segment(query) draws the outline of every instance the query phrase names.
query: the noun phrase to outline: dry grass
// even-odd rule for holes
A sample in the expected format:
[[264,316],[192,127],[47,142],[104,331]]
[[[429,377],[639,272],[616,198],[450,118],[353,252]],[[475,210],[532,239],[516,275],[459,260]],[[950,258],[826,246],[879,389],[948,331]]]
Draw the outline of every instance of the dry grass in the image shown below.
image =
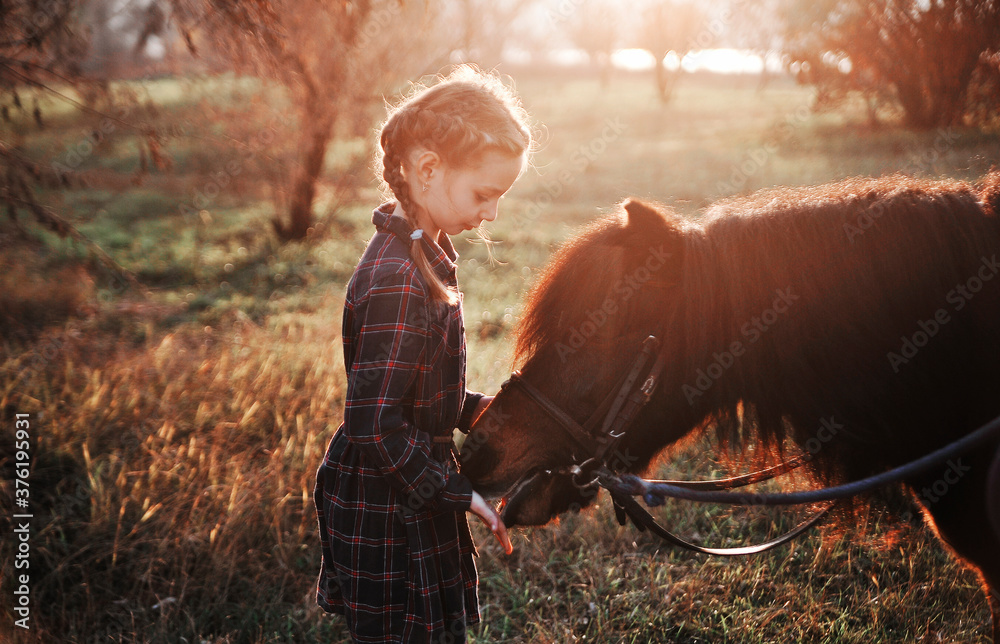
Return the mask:
[[[342,406],[342,361],[337,333],[324,323],[337,309],[329,302],[313,316],[278,318],[263,328],[234,318],[225,332],[187,326],[137,344],[93,333],[87,323],[71,323],[44,333],[27,353],[5,359],[0,403],[5,410],[31,414],[37,442],[33,445],[32,500],[34,511],[31,563],[35,628],[20,641],[215,642],[346,641],[341,621],[317,614],[311,589],[318,565],[318,541],[311,497],[313,474]],[[948,556],[920,524],[881,524],[885,517],[875,512],[869,526],[817,533],[777,552],[749,559],[722,560],[673,551],[631,527],[619,527],[605,504],[542,529],[516,531],[514,555],[505,558],[478,525],[483,621],[475,642],[984,642],[988,611],[974,579]],[[753,515],[680,504],[664,511],[665,521],[691,537],[718,544],[761,539],[795,521],[777,514]],[[673,458],[670,475],[705,475],[704,444],[694,443]],[[11,556],[5,541],[4,579],[9,577]]]
[[[319,463],[342,401],[342,362],[336,334],[327,327],[308,328],[291,322],[266,330],[238,320],[223,334],[192,328],[169,333],[140,346],[93,334],[85,323],[49,330],[30,351],[6,359],[0,406],[32,415],[36,441],[32,446],[32,503],[35,513],[31,566],[39,641],[49,641],[56,633],[101,634],[124,641],[152,641],[171,633],[245,634],[272,629],[253,609],[271,611],[274,605],[305,607],[303,580],[315,575],[315,518],[311,499],[314,467]],[[11,561],[5,556],[5,579]]]

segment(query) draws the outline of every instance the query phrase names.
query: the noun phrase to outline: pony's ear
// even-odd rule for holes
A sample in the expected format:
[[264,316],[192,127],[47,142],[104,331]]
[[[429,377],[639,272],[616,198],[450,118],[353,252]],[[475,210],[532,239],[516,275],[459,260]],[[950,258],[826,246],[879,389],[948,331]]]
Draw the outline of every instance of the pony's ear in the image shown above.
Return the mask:
[[623,206],[628,216],[628,227],[631,228],[649,231],[664,227],[675,227],[673,224],[676,216],[669,213],[665,213],[650,205],[635,199],[630,199],[623,204]]
[[628,249],[626,263],[626,270],[647,270],[654,264],[657,268],[655,279],[650,280],[650,286],[668,286],[677,282],[681,273],[685,246],[686,226],[683,219],[668,209],[659,208],[631,198],[622,205],[627,214],[627,222],[617,241]]

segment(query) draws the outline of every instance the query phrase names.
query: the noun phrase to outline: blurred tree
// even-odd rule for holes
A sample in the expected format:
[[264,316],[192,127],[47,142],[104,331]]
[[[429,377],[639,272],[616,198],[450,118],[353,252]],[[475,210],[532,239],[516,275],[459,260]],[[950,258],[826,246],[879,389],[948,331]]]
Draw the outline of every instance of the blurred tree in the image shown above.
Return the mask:
[[[146,124],[127,122],[119,116],[139,102],[134,94],[111,92],[106,79],[89,74],[84,64],[92,52],[93,32],[88,26],[87,4],[82,0],[18,0],[0,3],[0,170],[4,179],[0,184],[0,204],[4,205],[9,219],[24,237],[25,233],[18,222],[19,213],[27,213],[41,225],[62,237],[71,236],[116,274],[135,285],[135,279],[35,193],[37,188],[59,189],[80,181],[77,170],[114,129],[123,126],[140,134],[140,155],[162,164],[159,134]],[[51,163],[40,162],[24,151],[23,139],[29,131],[46,127],[40,98],[44,93],[81,110],[89,117],[93,129],[84,139],[66,143],[67,153]],[[115,116],[102,112],[98,108],[116,112]]]
[[1000,111],[1000,96],[997,91],[997,53],[1000,48],[1000,0],[784,0],[782,14],[788,26],[786,48],[792,70],[801,82],[818,86],[818,105],[834,105],[852,92],[860,92],[869,99],[871,118],[882,101],[899,106],[906,126],[919,129],[948,126],[996,117]]
[[621,14],[625,9],[621,5],[610,0],[590,0],[577,8],[571,19],[567,23],[568,35],[573,44],[587,53],[592,63],[598,67],[601,85],[606,87],[610,81],[611,63],[611,56],[618,45]]
[[[454,28],[458,31],[453,38],[464,62],[474,62],[485,68],[492,68],[500,63],[505,45],[511,41],[511,27],[537,0],[453,0],[445,5],[445,11],[455,12]],[[451,22],[445,13],[445,24]]]
[[[55,80],[70,85],[82,83],[83,76],[78,62],[87,48],[87,40],[76,19],[77,3],[73,0],[53,3],[42,0],[25,0],[16,2],[0,2],[0,114],[4,124],[5,136],[0,141],[0,157],[6,167],[5,179],[0,197],[8,207],[8,215],[15,220],[17,208],[34,199],[29,186],[22,186],[25,180],[41,174],[43,169],[30,162],[18,149],[17,143],[12,140],[16,133],[12,125],[14,114],[30,115],[38,128],[44,127],[37,94],[33,90]],[[25,100],[25,93],[31,98],[30,112]],[[29,171],[29,177],[24,176],[24,171]]]
[[22,150],[20,142],[32,119],[36,128],[43,129],[44,123],[37,90],[51,83],[81,87],[86,79],[79,64],[88,48],[88,40],[77,19],[78,3],[74,0],[51,2],[44,0],[24,0],[0,3],[0,113],[2,117],[4,135],[0,140],[0,159],[4,180],[0,186],[0,200],[7,208],[8,217],[16,223],[19,209],[31,212],[40,223],[61,235],[67,234],[66,224],[35,198],[34,186],[39,183],[54,186],[66,178],[58,175],[49,168],[30,159]]
[[384,94],[394,91],[402,80],[426,72],[430,63],[448,50],[434,43],[434,3],[396,0],[345,0],[334,2],[319,0],[171,0],[178,24],[193,49],[210,48],[225,55],[236,70],[274,79],[288,88],[299,131],[298,161],[288,189],[287,221],[277,216],[271,221],[280,239],[304,239],[314,222],[313,203],[335,126],[361,111],[367,112]]
[[731,26],[727,35],[727,44],[731,47],[752,52],[760,56],[764,64],[758,85],[758,91],[765,88],[771,77],[767,64],[768,60],[784,50],[784,38],[786,29],[781,8],[783,0],[756,0],[752,2],[735,1],[728,15]]
[[[665,104],[671,99],[677,81],[683,72],[681,63],[686,55],[696,47],[699,32],[704,27],[705,16],[701,9],[692,2],[680,2],[673,0],[656,0],[644,7],[641,13],[641,22],[638,32],[638,41],[639,47],[651,53],[655,59],[655,77],[658,95],[661,102]],[[666,59],[671,52],[676,56],[678,66],[674,71],[667,68]]]
[[80,20],[87,32],[89,44],[86,56],[80,63],[86,74],[91,77],[104,79],[121,78],[130,75],[130,67],[143,63],[145,48],[153,37],[162,37],[166,27],[166,16],[159,0],[80,0]]

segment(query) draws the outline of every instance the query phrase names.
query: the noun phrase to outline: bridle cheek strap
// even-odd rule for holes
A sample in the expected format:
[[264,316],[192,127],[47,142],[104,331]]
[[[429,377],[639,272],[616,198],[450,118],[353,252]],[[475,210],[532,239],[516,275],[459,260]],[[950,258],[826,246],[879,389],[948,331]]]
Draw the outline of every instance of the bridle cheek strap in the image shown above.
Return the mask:
[[[613,390],[583,426],[579,424],[543,393],[525,380],[517,370],[500,388],[517,385],[583,448],[590,457],[573,465],[566,473],[571,475],[574,485],[583,490],[603,486],[611,493],[617,519],[622,526],[630,519],[642,531],[647,530],[674,545],[705,554],[735,556],[760,553],[788,542],[820,522],[833,505],[828,505],[782,536],[754,546],[731,548],[709,548],[690,543],[661,526],[632,496],[608,486],[604,479],[617,468],[609,468],[607,461],[641,409],[648,403],[656,387],[664,365],[657,338],[651,335],[643,343],[642,350],[617,390]],[[790,462],[760,472],[718,481],[692,482],[671,482],[683,487],[709,489],[728,489],[767,480],[796,467],[804,461],[796,459]],[[518,492],[534,483],[540,472],[516,485]],[[599,432],[595,435],[592,430],[605,407],[606,411]],[[646,366],[655,353],[656,359],[646,372]],[[646,376],[641,385],[636,386],[644,372]]]
[[[604,465],[606,455],[612,452],[640,411],[648,402],[654,392],[664,365],[663,358],[658,351],[661,342],[654,336],[650,335],[643,341],[642,350],[616,390],[613,389],[587,422],[583,426],[572,418],[548,397],[524,379],[519,371],[514,371],[506,382],[501,385],[501,391],[516,384],[542,409],[577,443],[585,450],[586,461]],[[593,430],[605,409],[605,415],[599,432],[595,435]],[[657,358],[647,372],[646,367],[655,354]],[[636,387],[645,371],[646,376],[641,385]]]
[[[606,465],[608,454],[613,452],[639,413],[650,400],[655,390],[664,366],[664,357],[658,353],[659,342],[654,336],[650,336],[643,342],[643,348],[632,368],[621,385],[618,394],[607,413],[598,438],[599,447],[595,454],[595,460]],[[637,388],[639,379],[653,355],[657,355],[654,362],[646,373],[646,377]]]
[[578,423],[535,387],[522,378],[520,371],[514,371],[506,382],[501,385],[501,392],[511,385],[516,384],[540,407],[556,421],[572,438],[589,452],[593,453],[596,448],[594,438]]

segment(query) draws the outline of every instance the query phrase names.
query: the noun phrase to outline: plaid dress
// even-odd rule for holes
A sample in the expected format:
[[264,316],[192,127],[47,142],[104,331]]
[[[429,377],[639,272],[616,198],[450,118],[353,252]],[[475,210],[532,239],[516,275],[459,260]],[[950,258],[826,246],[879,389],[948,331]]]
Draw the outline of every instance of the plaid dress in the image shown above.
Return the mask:
[[459,473],[451,442],[453,427],[467,432],[472,414],[482,394],[467,391],[464,323],[461,304],[450,306],[430,298],[423,278],[409,254],[409,243],[422,243],[433,270],[456,289],[456,252],[445,234],[440,247],[427,238],[410,242],[411,227],[405,219],[389,214],[395,204],[385,204],[373,213],[376,230],[347,287],[342,332],[348,383],[343,423],[333,437],[318,472],[314,494],[322,543],[322,563],[317,592],[318,604],[328,612],[344,614],[356,642],[454,643],[465,642],[465,626],[479,621],[475,551],[466,516],[473,492],[469,480]]

